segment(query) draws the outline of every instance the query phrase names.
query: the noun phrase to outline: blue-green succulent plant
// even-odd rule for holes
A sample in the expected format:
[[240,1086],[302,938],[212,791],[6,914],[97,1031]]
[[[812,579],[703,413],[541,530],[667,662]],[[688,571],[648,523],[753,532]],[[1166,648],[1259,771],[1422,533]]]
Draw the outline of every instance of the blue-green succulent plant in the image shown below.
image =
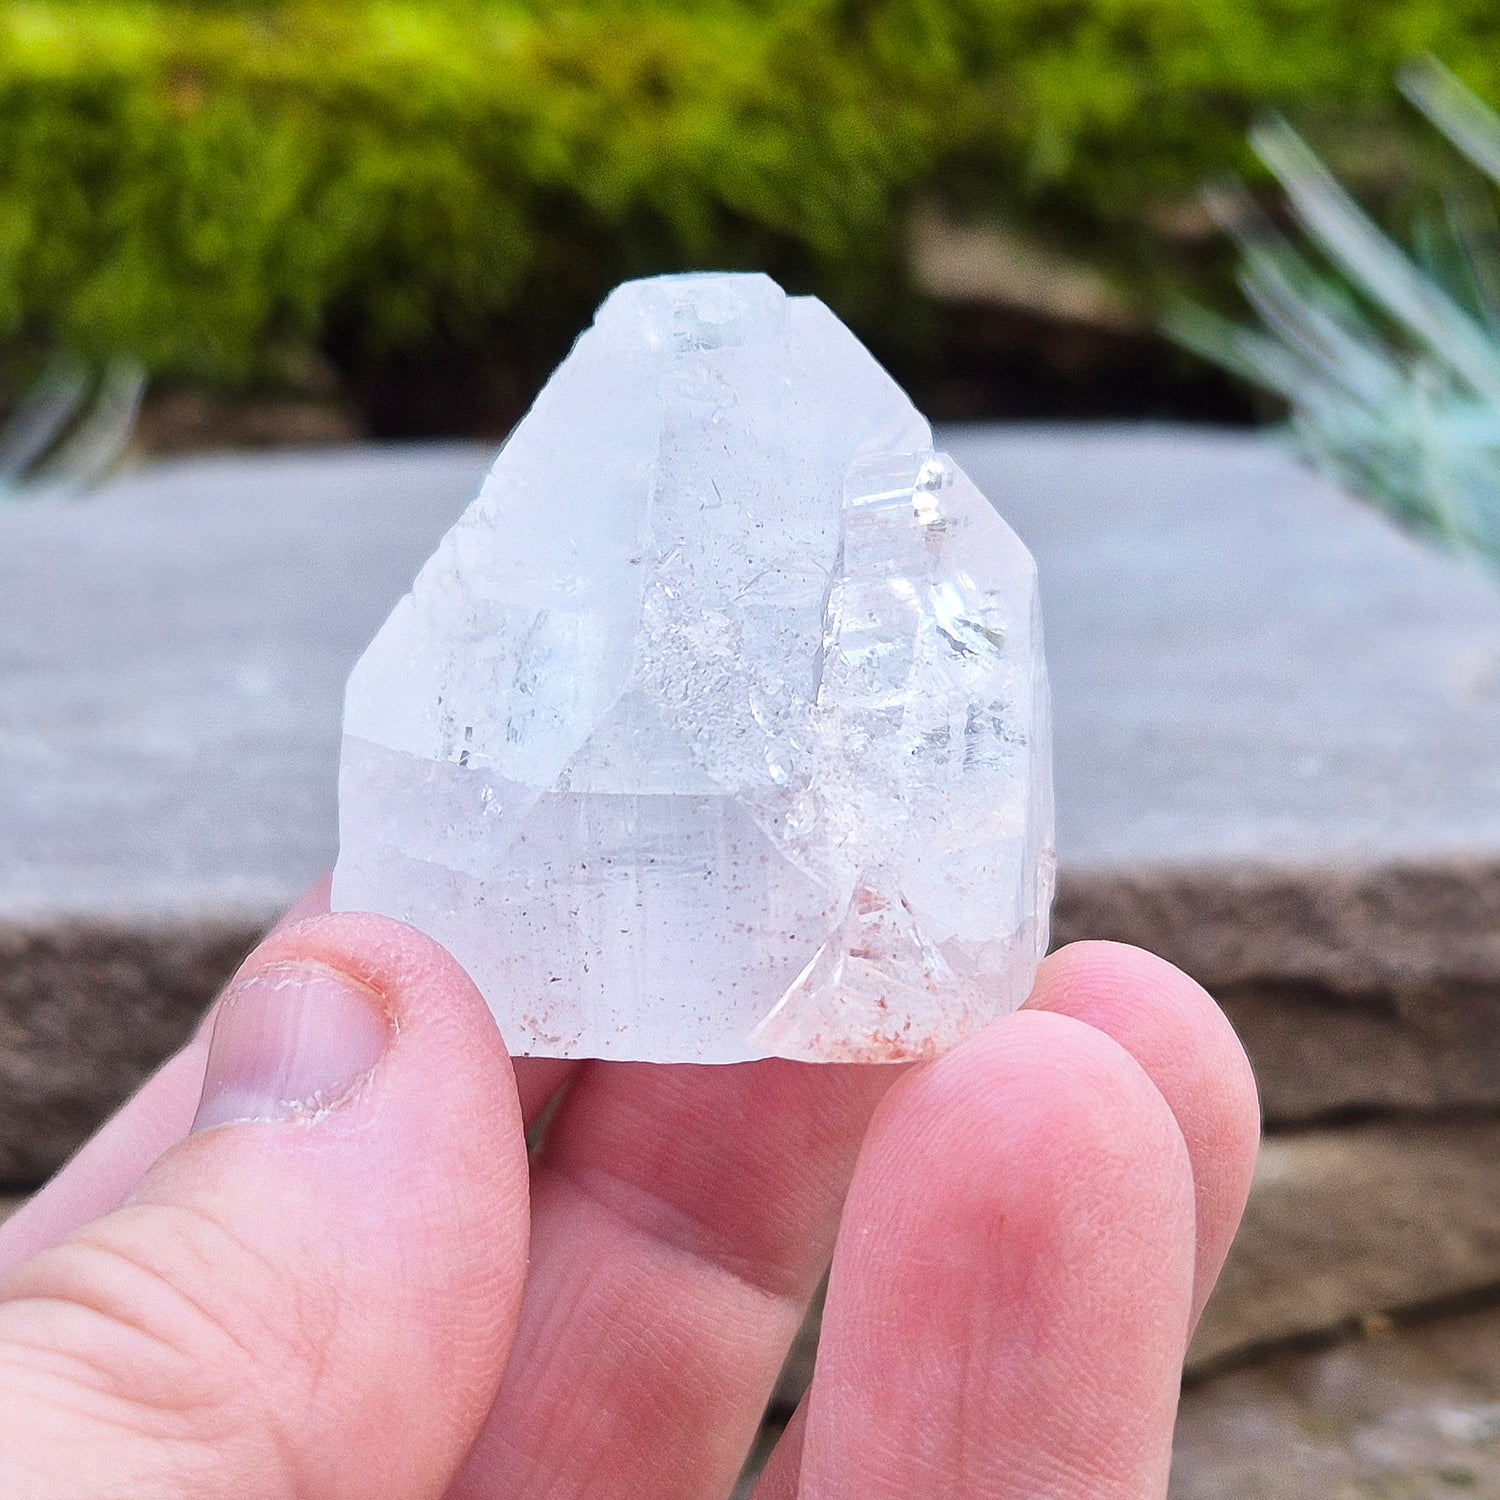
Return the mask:
[[1398,80],[1405,95],[1489,182],[1483,192],[1449,190],[1438,207],[1418,216],[1408,248],[1379,228],[1296,132],[1282,118],[1268,118],[1252,134],[1252,145],[1281,185],[1299,240],[1278,227],[1240,188],[1215,190],[1208,201],[1241,252],[1239,283],[1258,317],[1258,325],[1239,324],[1194,306],[1174,313],[1170,328],[1183,343],[1288,402],[1294,440],[1315,462],[1411,528],[1458,551],[1476,554],[1500,571],[1500,221],[1489,185],[1500,185],[1500,116],[1436,60],[1408,64]]

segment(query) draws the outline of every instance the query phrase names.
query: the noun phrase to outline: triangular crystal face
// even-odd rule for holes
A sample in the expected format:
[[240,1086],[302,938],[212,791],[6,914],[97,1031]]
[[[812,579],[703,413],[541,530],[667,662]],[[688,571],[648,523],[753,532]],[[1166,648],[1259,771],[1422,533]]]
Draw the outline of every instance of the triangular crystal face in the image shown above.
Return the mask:
[[754,1033],[754,1040],[775,1055],[810,1061],[909,1061],[932,1057],[963,1040],[977,1023],[968,980],[954,971],[942,953],[925,938],[914,915],[900,898],[861,882],[836,930]]
[[334,907],[394,914],[439,938],[470,971],[516,1053],[730,1063],[766,1054],[853,1061],[931,1055],[1021,999],[1045,944],[1053,858],[1047,704],[1033,564],[1023,545],[931,437],[923,417],[845,327],[814,298],[789,298],[763,276],[688,276],[629,283],[611,295],[501,452],[479,497],[449,533],[354,670],[347,694]]

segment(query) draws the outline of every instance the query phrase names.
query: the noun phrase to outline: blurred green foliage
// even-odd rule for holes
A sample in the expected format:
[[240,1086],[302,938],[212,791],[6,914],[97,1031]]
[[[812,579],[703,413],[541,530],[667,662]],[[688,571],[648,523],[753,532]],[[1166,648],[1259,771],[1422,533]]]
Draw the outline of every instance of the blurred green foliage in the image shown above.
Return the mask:
[[1438,52],[1484,94],[1500,93],[1500,8],[1491,0],[580,0],[300,0],[174,4],[129,0],[5,0],[0,26],[0,351],[61,345],[95,357],[127,349],[155,373],[235,386],[300,380],[322,354],[349,369],[497,342],[553,354],[610,284],[627,275],[690,266],[765,266],[796,288],[817,290],[885,343],[914,307],[905,278],[904,218],[911,201],[929,195],[1058,241],[1105,266],[1140,300],[1174,273],[1162,232],[1208,172],[1248,164],[1243,129],[1267,105],[1305,124],[1390,119],[1392,68],[1415,51]]

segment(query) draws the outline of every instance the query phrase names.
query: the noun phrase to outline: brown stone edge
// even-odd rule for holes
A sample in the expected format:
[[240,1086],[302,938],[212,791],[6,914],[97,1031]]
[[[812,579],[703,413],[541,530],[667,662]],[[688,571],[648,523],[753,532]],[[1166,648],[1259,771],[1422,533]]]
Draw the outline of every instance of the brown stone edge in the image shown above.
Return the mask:
[[1137,944],[1169,959],[1206,985],[1240,1031],[1260,1081],[1267,1124],[1274,1126],[1385,1111],[1429,1113],[1500,1106],[1500,859],[1473,858],[1423,865],[1336,868],[1201,867],[1188,869],[1071,871],[1062,880],[1053,921],[1056,942],[1100,937]]
[[0,1190],[30,1188],[49,1176],[162,1060],[186,1040],[207,1006],[272,920],[241,915],[226,918],[142,924],[75,920],[48,925],[0,924]]
[[1183,1389],[1192,1389],[1229,1372],[1253,1364],[1266,1356],[1310,1352],[1330,1347],[1353,1338],[1382,1341],[1442,1319],[1500,1310],[1500,1283],[1491,1283],[1441,1296],[1405,1301],[1387,1308],[1353,1315],[1312,1328],[1247,1340],[1200,1357],[1190,1351],[1183,1372]]
[[[1053,924],[1058,943],[1091,936],[1135,943],[1176,962],[1216,994],[1241,1032],[1260,1075],[1269,1124],[1290,1124],[1352,1112],[1435,1111],[1500,1106],[1500,859],[1362,870],[1240,867],[1070,871],[1062,881]],[[86,920],[0,923],[0,1187],[27,1188],[43,1180],[180,1042],[273,917],[241,914],[148,922]]]

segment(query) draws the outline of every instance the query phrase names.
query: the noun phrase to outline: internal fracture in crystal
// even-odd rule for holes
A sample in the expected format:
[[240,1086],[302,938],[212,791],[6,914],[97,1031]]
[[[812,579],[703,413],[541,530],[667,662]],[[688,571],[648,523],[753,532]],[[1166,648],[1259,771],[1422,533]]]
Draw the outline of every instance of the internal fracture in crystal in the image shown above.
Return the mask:
[[950,457],[934,451],[928,424],[870,354],[819,300],[787,296],[764,275],[703,275],[628,282],[610,296],[501,451],[477,499],[444,538],[353,671],[347,691],[334,909],[384,912],[433,935],[463,964],[487,999],[514,1054],[724,1063],[771,1055],[831,1062],[930,1057],[1022,1002],[1046,945],[1053,876],[1049,718],[1034,565],[1026,549]]

